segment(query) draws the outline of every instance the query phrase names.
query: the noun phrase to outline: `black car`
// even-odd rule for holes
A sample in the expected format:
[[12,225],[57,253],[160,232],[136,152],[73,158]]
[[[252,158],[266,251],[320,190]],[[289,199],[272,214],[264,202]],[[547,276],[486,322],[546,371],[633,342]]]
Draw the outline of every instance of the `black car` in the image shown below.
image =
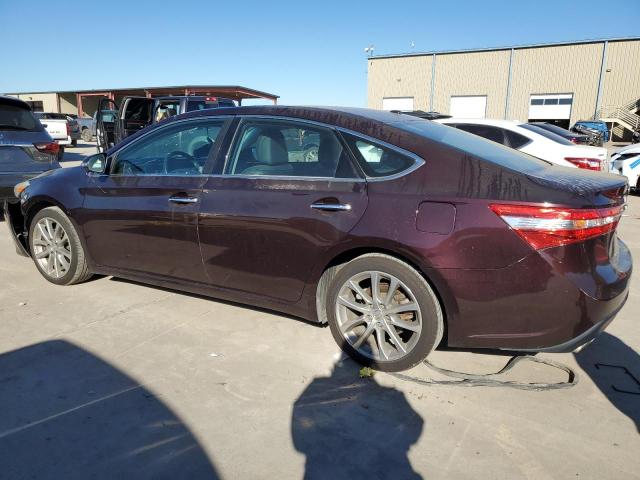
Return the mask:
[[560,127],[551,123],[545,122],[529,122],[530,125],[533,125],[553,133],[562,137],[570,141],[575,144],[582,145],[591,145],[591,140],[589,136],[584,134],[576,133],[566,129]]
[[42,125],[34,116],[29,105],[25,102],[13,97],[0,96],[0,204],[8,200],[17,200],[14,195],[14,186],[17,184],[48,170],[60,167],[57,158],[59,146],[46,131]]

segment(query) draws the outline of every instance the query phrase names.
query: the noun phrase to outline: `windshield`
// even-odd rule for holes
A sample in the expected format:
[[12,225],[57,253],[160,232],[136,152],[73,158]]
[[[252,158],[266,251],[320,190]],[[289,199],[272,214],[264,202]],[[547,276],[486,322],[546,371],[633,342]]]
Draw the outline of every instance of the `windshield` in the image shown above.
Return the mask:
[[571,136],[576,136],[573,133],[563,128],[553,124],[547,123],[539,124],[535,123],[537,124],[533,124],[533,125],[559,135],[565,137],[568,135]]
[[551,163],[475,135],[456,128],[429,121],[419,120],[394,123],[394,126],[435,141],[440,142],[462,151],[507,168],[525,173],[532,173],[548,167]]
[[221,99],[219,100],[189,100],[187,103],[187,112],[222,107],[235,107],[234,101]]
[[32,112],[30,110],[17,106],[12,105],[0,104],[0,130],[16,130],[41,131],[42,127],[33,116]]
[[574,144],[565,138],[557,134],[540,127],[534,125],[526,124],[520,124],[518,126],[527,130],[531,131],[557,143],[564,145],[569,145],[573,146]]
[[36,112],[35,114],[39,119],[62,120],[67,120],[67,116],[66,114],[56,113],[50,113]]

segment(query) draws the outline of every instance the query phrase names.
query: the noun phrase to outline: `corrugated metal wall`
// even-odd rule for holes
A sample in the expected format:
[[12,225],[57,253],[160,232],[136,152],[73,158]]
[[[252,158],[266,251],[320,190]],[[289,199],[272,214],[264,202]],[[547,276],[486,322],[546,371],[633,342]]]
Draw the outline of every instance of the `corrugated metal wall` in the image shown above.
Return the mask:
[[427,110],[431,87],[431,71],[432,65],[430,56],[418,56],[414,57],[402,57],[387,59],[385,61],[369,60],[368,65],[368,108],[382,109],[382,99],[386,97],[414,97],[414,109]]
[[640,98],[640,41],[634,42],[610,42],[608,46],[606,68],[611,71],[605,73],[601,106],[620,106],[629,102]]
[[449,112],[451,96],[482,95],[487,95],[486,118],[503,118],[508,75],[509,51],[491,51],[460,54],[436,55],[436,66],[434,106],[433,110],[441,112]]
[[[580,44],[518,48],[514,50],[508,118],[527,121],[530,95],[535,94],[573,93],[571,121],[589,118],[595,113],[604,42]],[[503,118],[506,104],[510,49],[481,52],[462,52],[436,55],[434,109],[443,113],[449,113],[450,97],[456,95],[487,95],[487,118]],[[368,59],[368,107],[382,108],[382,98],[411,96],[415,98],[415,108],[428,110],[431,91],[431,69],[432,55],[418,55],[414,56]],[[604,73],[601,105],[620,105],[640,96],[640,40],[609,41],[606,68],[612,72]]]
[[523,121],[528,120],[529,99],[532,94],[573,93],[573,102],[571,114],[571,121],[590,118],[594,114],[595,109],[602,56],[603,43],[519,49],[515,49],[512,68],[512,84],[509,117]]

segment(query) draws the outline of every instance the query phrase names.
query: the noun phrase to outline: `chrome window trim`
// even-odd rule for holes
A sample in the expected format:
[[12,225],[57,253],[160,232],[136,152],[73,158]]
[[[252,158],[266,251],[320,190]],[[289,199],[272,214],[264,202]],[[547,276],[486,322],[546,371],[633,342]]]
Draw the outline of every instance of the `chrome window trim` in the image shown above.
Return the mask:
[[230,115],[218,115],[214,116],[204,116],[192,118],[176,120],[157,128],[150,130],[126,145],[116,150],[113,154],[108,156],[109,160],[109,176],[121,178],[158,177],[185,177],[189,178],[206,177],[211,175],[204,173],[200,173],[196,175],[165,175],[151,174],[129,175],[117,174],[111,173],[114,163],[122,152],[138,143],[143,139],[152,134],[159,133],[167,129],[183,123],[187,123],[200,121],[217,120],[222,120],[223,124],[234,117]]

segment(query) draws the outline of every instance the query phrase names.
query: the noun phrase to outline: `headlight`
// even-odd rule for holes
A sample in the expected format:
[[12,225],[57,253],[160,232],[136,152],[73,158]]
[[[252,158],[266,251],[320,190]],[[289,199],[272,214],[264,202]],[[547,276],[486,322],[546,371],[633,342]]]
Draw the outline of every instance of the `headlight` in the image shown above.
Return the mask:
[[30,181],[23,181],[25,182],[18,183],[14,188],[14,194],[16,198],[20,198],[20,196],[25,189],[30,185]]

